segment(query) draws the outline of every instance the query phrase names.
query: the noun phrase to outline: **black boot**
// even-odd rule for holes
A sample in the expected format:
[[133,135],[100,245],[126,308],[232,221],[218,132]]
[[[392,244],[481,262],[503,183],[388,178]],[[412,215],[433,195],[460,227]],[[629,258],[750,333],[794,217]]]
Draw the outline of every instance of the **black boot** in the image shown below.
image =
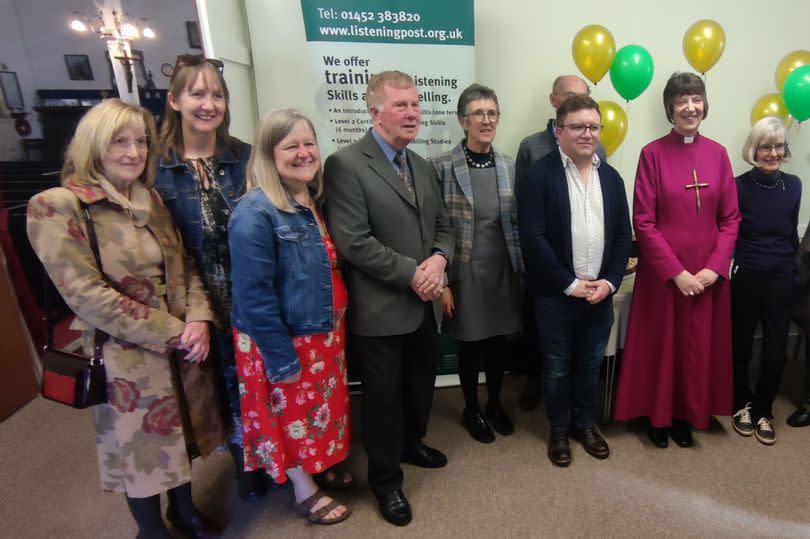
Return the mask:
[[162,519],[160,508],[160,498],[158,494],[145,498],[131,498],[126,495],[126,500],[130,511],[137,524],[139,529],[136,539],[171,539],[171,536]]
[[255,501],[262,497],[267,491],[267,478],[264,469],[249,471],[244,471],[244,452],[243,448],[235,444],[228,445],[234,464],[238,495],[242,501]]
[[199,539],[222,536],[223,529],[198,511],[192,502],[191,487],[190,482],[171,489],[167,492],[169,503],[167,508],[166,517],[175,529],[188,537]]

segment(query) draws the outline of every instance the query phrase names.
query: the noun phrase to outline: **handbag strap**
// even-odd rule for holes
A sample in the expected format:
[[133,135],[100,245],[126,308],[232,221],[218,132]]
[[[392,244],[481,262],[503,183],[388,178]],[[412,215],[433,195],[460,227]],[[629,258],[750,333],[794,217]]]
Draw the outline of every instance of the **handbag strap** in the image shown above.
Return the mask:
[[[89,207],[86,203],[80,200],[83,211],[91,249],[93,252],[97,267],[101,276],[107,284],[111,286],[110,282],[103,270],[95,228],[90,212]],[[96,327],[94,339],[94,351],[91,360],[91,364],[98,365],[103,365],[103,345],[109,339],[109,335]]]

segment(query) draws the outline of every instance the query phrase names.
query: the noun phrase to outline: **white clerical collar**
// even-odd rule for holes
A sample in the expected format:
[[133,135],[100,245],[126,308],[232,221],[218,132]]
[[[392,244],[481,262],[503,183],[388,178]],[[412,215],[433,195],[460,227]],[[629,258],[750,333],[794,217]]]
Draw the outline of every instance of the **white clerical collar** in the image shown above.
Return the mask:
[[683,142],[686,144],[691,144],[694,142],[695,138],[695,136],[693,135],[691,136],[684,136],[683,138]]

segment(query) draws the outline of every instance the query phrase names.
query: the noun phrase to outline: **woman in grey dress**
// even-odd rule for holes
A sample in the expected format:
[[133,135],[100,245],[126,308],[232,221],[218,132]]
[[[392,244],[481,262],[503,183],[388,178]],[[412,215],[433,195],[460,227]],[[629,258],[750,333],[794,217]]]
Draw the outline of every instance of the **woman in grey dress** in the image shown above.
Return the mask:
[[[465,401],[462,422],[473,438],[483,443],[492,443],[495,438],[490,426],[504,436],[514,432],[513,424],[501,405],[500,394],[504,372],[504,357],[507,352],[506,336],[521,331],[520,296],[520,280],[523,268],[519,245],[514,196],[514,163],[512,158],[495,151],[492,145],[500,116],[497,96],[493,90],[479,84],[472,84],[461,93],[457,108],[458,119],[467,137],[451,150],[430,160],[437,172],[446,208],[456,235],[456,250],[452,265],[448,269],[448,285],[444,289],[442,299],[445,319],[442,325],[442,332],[459,340],[458,372]],[[486,376],[488,399],[485,415],[481,413],[477,396],[478,374],[482,359]]]

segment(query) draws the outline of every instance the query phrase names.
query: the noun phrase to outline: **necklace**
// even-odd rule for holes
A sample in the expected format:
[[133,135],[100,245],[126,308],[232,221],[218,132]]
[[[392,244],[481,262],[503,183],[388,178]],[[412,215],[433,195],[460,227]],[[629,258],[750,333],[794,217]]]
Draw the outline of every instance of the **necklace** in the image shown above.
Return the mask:
[[494,160],[492,150],[485,154],[470,152],[465,144],[463,148],[468,165],[475,168],[488,168],[493,166]]
[[753,182],[760,187],[764,189],[769,190],[776,188],[777,186],[781,184],[783,190],[785,190],[785,186],[781,176],[781,174],[778,170],[776,173],[776,181],[772,184],[765,184],[758,182],[752,173],[750,177]]

